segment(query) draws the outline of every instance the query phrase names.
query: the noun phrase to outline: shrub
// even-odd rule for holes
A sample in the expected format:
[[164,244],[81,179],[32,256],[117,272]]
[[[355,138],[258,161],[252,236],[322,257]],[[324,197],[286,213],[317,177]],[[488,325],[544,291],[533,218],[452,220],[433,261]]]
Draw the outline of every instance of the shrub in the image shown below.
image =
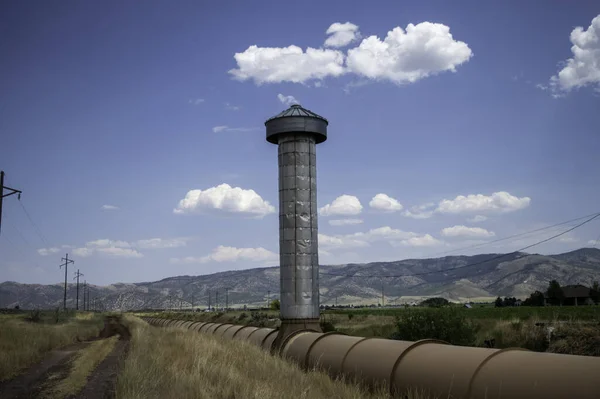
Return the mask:
[[348,313],[348,319],[349,321],[353,319],[352,318],[354,317],[354,314],[352,313]]
[[444,308],[445,309],[427,310],[416,309],[407,311],[401,316],[396,319],[397,332],[393,333],[390,338],[395,339],[413,341],[424,339],[439,339],[455,345],[474,345],[479,327],[466,318],[458,309]]
[[336,331],[336,329],[333,323],[329,321],[323,320],[321,320],[320,323],[321,330],[325,333],[328,332]]
[[42,313],[38,308],[37,310],[33,310],[26,319],[27,320],[31,322],[37,323],[41,322],[42,318]]
[[272,301],[270,305],[271,310],[280,310],[280,301],[277,299],[276,299]]

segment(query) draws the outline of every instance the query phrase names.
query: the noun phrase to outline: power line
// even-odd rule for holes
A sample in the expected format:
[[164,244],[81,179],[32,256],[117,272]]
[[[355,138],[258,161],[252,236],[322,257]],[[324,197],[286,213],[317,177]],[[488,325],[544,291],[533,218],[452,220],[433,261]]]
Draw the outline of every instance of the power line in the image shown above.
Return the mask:
[[[552,236],[546,239],[542,240],[509,253],[499,255],[486,260],[446,269],[442,270],[431,271],[411,274],[393,275],[363,275],[365,274],[357,275],[348,275],[329,273],[322,272],[320,274],[338,277],[342,277],[355,278],[353,277],[364,278],[372,277],[383,278],[413,277],[447,272],[477,266],[487,262],[500,259],[508,256],[513,255],[561,236],[570,232],[590,222],[600,216],[600,212],[590,218],[558,234]],[[527,256],[526,254],[521,257]]]
[[60,265],[59,268],[65,267],[65,274],[64,293],[63,308],[66,312],[67,306],[66,308],[67,292],[67,272],[68,266],[70,263],[74,263],[74,261],[69,259],[68,258],[68,253],[67,253],[65,258],[60,259],[66,263]]
[[32,225],[37,234],[47,247],[51,247],[46,239],[37,225],[33,220],[29,213],[21,201],[19,201],[19,203],[22,209]]
[[486,246],[490,244],[508,240],[524,236],[564,225],[578,221],[584,219],[591,217],[600,213],[600,212],[596,212],[591,214],[573,219],[555,224],[526,232],[513,235],[505,237],[479,244],[476,244],[451,250],[434,253],[430,256],[442,255],[448,253],[456,252],[468,249],[478,248],[484,246]]

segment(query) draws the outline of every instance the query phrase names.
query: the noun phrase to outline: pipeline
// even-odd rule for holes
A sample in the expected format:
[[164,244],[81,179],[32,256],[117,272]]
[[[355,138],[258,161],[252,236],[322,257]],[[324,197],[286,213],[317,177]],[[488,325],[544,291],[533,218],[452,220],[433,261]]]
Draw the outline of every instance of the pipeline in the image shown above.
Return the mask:
[[285,337],[278,349],[274,345],[278,333],[277,329],[227,324],[199,322],[186,322],[147,317],[141,317],[151,325],[167,327],[181,327],[231,340],[243,340],[297,363],[304,369],[320,369],[334,378],[343,376],[347,380],[356,381],[369,387],[382,386],[389,388],[391,396],[398,397],[408,390],[421,390],[432,397],[475,399],[563,399],[567,398],[588,399],[600,399],[600,357],[593,357],[534,352],[519,348],[495,349],[454,346],[441,341],[427,339],[414,342],[351,336],[336,332],[320,333],[309,330],[299,330]]

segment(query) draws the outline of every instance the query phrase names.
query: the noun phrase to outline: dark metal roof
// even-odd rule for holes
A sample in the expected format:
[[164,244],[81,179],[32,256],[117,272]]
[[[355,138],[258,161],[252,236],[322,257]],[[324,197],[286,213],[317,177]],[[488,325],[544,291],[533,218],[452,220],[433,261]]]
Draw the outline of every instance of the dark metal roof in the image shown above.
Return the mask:
[[303,117],[314,118],[319,119],[324,121],[328,124],[327,119],[309,110],[304,108],[298,104],[294,104],[289,108],[274,116],[265,121],[265,124],[272,120],[281,118],[290,117]]

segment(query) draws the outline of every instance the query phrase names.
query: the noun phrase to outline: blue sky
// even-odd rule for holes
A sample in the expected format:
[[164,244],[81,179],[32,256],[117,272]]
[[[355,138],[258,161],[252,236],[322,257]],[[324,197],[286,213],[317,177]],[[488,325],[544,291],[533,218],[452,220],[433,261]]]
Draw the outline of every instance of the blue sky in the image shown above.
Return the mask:
[[[321,264],[361,262],[466,253],[511,251],[560,231],[566,227],[466,251],[459,248],[530,230],[599,211],[600,143],[600,8],[596,2],[531,1],[527,2],[377,2],[349,7],[347,1],[305,2],[299,7],[278,2],[116,2],[2,2],[0,13],[0,149],[0,167],[7,173],[7,186],[23,190],[22,208],[16,197],[5,198],[0,246],[0,280],[49,283],[61,281],[60,258],[68,251],[87,280],[98,284],[152,280],[167,277],[278,264],[277,148],[265,141],[264,121],[295,101],[330,120],[328,140],[317,148]],[[592,245],[600,233],[600,224],[596,221],[534,250],[545,254]]]

